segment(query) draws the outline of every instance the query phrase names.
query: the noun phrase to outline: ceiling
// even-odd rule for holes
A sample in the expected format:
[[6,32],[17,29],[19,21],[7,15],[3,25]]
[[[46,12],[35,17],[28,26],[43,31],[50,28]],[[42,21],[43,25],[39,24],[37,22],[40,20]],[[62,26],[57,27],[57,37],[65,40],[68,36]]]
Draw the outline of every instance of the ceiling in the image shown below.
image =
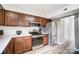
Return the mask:
[[[45,16],[50,13],[55,11],[68,5],[69,4],[6,4],[8,5],[3,5],[5,9],[12,9],[10,8],[14,9],[12,8],[13,6],[14,8],[15,9],[19,9],[25,11],[27,13],[39,16]],[[8,6],[8,7],[7,8],[7,6]]]

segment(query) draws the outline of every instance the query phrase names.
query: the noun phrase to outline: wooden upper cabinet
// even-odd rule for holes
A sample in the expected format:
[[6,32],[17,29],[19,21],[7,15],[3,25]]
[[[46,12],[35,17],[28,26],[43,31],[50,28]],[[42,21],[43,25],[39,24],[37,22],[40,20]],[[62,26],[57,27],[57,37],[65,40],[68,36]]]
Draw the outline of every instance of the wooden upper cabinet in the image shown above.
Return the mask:
[[40,18],[41,26],[46,26],[46,25],[48,22],[48,20],[44,18]]
[[0,9],[0,25],[4,25],[4,10]]
[[48,22],[47,18],[46,20],[45,18],[43,24],[45,27]]
[[18,21],[18,26],[26,26],[26,27],[30,26],[29,17],[28,15],[19,13],[20,20],[19,18]]
[[44,18],[40,17],[35,17],[34,15],[33,20],[35,22],[41,23],[39,24],[42,26],[46,26],[46,25],[48,22],[48,20]]
[[5,25],[12,26],[30,26],[29,20],[29,16],[25,14],[16,12],[6,10],[5,13]]
[[40,17],[34,16],[30,16],[30,22],[36,22],[40,23]]
[[[47,22],[48,23],[47,19],[43,18],[44,17],[39,17],[25,14],[11,11],[5,10],[5,25],[12,26],[24,26],[29,27],[30,26],[30,22],[37,22],[41,24],[41,26],[46,26]],[[2,19],[2,12],[0,12],[0,19]],[[0,24],[3,24],[3,20],[0,20]]]
[[6,10],[5,13],[5,25],[16,26],[18,25],[18,20],[19,18],[18,13]]
[[40,17],[35,17],[35,22],[36,22],[40,23]]
[[36,17],[34,16],[29,15],[30,24],[32,22],[36,22]]

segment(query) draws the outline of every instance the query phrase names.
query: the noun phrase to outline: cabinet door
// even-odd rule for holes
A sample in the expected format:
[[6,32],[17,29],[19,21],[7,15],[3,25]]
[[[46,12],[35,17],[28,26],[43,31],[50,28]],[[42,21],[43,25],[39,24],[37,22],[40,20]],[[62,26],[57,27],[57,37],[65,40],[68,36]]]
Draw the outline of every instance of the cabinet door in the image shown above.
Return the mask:
[[30,20],[30,22],[36,22],[40,23],[40,17],[34,16],[29,16]]
[[4,11],[0,9],[0,25],[4,25]]
[[46,26],[47,22],[48,23],[47,19],[40,17],[34,17],[34,22],[36,22],[40,23],[41,26]]
[[29,16],[25,14],[20,14],[19,12],[20,19],[18,21],[18,25],[21,26],[28,26],[26,27],[30,26],[29,17]]
[[19,17],[18,18],[18,13],[10,11],[5,11],[5,25],[17,26],[18,25],[18,21]]
[[43,45],[47,45],[48,43],[48,35],[44,35],[43,40]]
[[15,48],[14,46],[15,53],[20,53],[24,52],[24,47],[25,43],[23,42],[25,42],[24,38],[20,37],[16,38],[15,39]]
[[35,22],[36,22],[40,23],[40,17],[35,17]]
[[40,18],[41,26],[47,26],[45,25],[49,22],[44,18]]
[[25,52],[32,49],[32,37],[30,36],[22,36],[24,37],[19,37],[15,38],[15,48],[14,46],[15,53],[20,53]]
[[32,49],[32,37],[30,36],[28,36],[24,38],[25,40],[25,51],[33,50]]

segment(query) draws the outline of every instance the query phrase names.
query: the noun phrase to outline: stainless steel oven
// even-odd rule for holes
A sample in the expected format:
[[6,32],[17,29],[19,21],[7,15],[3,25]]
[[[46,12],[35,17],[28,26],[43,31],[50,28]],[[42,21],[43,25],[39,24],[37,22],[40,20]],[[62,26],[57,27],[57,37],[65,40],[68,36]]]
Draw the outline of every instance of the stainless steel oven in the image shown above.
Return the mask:
[[33,47],[36,46],[43,44],[43,37],[41,36],[37,37],[39,36],[35,37],[32,37],[32,45]]

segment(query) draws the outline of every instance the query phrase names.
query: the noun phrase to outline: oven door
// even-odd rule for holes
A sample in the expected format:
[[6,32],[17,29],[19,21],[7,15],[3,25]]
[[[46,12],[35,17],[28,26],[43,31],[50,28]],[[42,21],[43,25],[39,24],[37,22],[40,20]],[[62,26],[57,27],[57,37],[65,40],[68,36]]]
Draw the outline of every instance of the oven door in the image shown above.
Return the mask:
[[33,47],[36,46],[43,44],[43,37],[35,37],[33,38],[32,39],[32,45]]

